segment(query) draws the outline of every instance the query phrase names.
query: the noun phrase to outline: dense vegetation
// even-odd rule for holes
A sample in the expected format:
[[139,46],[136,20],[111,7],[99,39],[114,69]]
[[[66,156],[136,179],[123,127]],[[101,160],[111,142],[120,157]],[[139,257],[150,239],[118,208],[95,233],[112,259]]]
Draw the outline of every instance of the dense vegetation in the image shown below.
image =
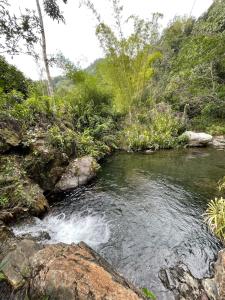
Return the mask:
[[[225,74],[224,70],[225,64],[225,1],[216,0],[206,13],[197,20],[184,17],[176,17],[160,35],[159,26],[161,14],[153,14],[150,20],[144,20],[132,15],[128,20],[132,25],[133,30],[128,36],[123,33],[123,9],[120,4],[119,0],[112,0],[115,26],[112,28],[104,22],[90,1],[86,1],[86,5],[96,17],[96,35],[105,54],[104,58],[98,60],[85,70],[80,69],[61,54],[54,59],[55,63],[62,68],[64,74],[60,77],[53,79],[54,95],[49,97],[49,84],[45,81],[33,82],[25,78],[23,74],[13,66],[9,65],[4,58],[0,56],[0,98],[1,118],[7,118],[17,120],[22,127],[23,133],[23,147],[29,146],[30,132],[40,131],[45,132],[46,140],[50,146],[69,156],[74,153],[71,149],[75,147],[75,156],[91,155],[98,159],[118,148],[130,151],[141,151],[151,149],[166,149],[185,144],[185,140],[180,136],[186,129],[203,130],[215,134],[225,134],[225,91],[224,86]],[[26,18],[27,26],[24,30],[32,36],[32,28],[34,29],[32,43],[35,41],[37,26],[33,23],[28,27],[30,19]],[[64,20],[59,10],[57,15]]]
[[116,23],[116,31],[105,24],[89,1],[88,5],[97,17],[96,34],[105,53],[105,58],[97,62],[85,71],[78,69],[65,59],[63,65],[66,75],[54,82],[55,88],[54,97],[48,97],[40,83],[31,83],[14,67],[8,65],[5,60],[1,57],[1,107],[3,111],[20,120],[27,129],[40,123],[48,124],[50,139],[54,144],[60,147],[67,147],[68,141],[75,136],[77,141],[80,154],[89,153],[98,157],[117,147],[133,150],[168,148],[176,146],[180,141],[178,137],[186,128],[203,129],[216,134],[225,133],[225,127],[223,121],[225,114],[224,66],[225,36],[224,26],[225,2],[217,0],[203,16],[197,20],[183,17],[176,17],[163,32],[159,35],[159,20],[162,15],[154,14],[151,20],[146,21],[133,16],[129,20],[133,25],[133,32],[126,38],[123,33],[123,23],[122,8],[118,1],[113,1],[114,14]]

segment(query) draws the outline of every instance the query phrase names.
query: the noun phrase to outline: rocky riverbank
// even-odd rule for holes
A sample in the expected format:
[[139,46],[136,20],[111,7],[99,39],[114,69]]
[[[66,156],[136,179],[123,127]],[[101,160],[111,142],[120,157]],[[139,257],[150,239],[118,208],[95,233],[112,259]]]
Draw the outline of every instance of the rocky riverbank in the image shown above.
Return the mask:
[[[48,211],[49,205],[46,196],[50,193],[66,191],[87,183],[95,177],[100,166],[92,156],[77,157],[76,140],[64,151],[52,145],[49,141],[44,127],[35,127],[26,133],[14,119],[1,120],[0,129],[0,173],[1,201],[0,220],[1,227],[0,238],[0,254],[1,268],[0,299],[37,299],[49,296],[55,299],[111,299],[143,299],[143,294],[124,279],[96,253],[85,244],[71,245],[60,244],[43,246],[32,238],[20,239],[15,237],[5,224],[30,215],[41,216]],[[189,271],[179,266],[168,270],[162,270],[159,275],[166,288],[173,291],[176,299],[225,299],[224,290],[224,278],[225,268],[224,251],[219,256],[215,269],[215,279],[198,280],[192,277]],[[225,142],[224,137],[214,137],[201,133],[187,132],[186,137],[186,146],[193,147],[212,145],[218,148],[224,148]]]
[[91,299],[109,299],[122,300],[127,299],[136,300],[145,298],[141,291],[136,288],[115,271],[106,261],[93,250],[84,243],[80,243],[76,245],[67,245],[62,243],[55,245],[43,245],[31,239],[20,239],[15,237],[5,226],[0,226],[0,233],[1,264],[0,275],[0,300],[13,299],[21,300],[28,299]]

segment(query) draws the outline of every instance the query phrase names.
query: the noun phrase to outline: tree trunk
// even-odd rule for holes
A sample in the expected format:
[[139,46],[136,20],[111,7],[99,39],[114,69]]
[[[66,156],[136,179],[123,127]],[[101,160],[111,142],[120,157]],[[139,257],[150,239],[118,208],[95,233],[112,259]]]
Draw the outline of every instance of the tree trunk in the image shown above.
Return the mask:
[[39,16],[40,22],[41,31],[42,41],[41,45],[42,47],[42,51],[43,59],[45,67],[47,77],[48,91],[49,96],[53,96],[53,88],[52,79],[50,74],[49,65],[47,57],[46,44],[46,39],[45,35],[44,24],[41,9],[40,5],[39,0],[36,0],[36,3]]

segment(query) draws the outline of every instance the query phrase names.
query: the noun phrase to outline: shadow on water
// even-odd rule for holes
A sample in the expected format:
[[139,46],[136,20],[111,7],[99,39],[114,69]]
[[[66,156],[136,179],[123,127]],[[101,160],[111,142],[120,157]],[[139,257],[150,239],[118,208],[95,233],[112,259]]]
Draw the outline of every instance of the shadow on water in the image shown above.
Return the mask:
[[58,242],[71,243],[83,240],[93,247],[110,262],[125,276],[138,286],[147,287],[155,292],[159,299],[173,299],[172,295],[163,286],[158,277],[158,273],[161,268],[173,266],[180,262],[186,264],[195,277],[200,278],[210,276],[211,266],[220,247],[218,241],[207,229],[202,220],[202,215],[208,202],[216,193],[216,185],[218,180],[225,175],[225,152],[211,149],[191,149],[183,150],[158,152],[150,155],[118,153],[105,161],[95,183],[89,186],[67,194],[64,199],[53,206],[50,214],[42,220],[35,219],[33,225],[24,224],[13,229],[18,234],[29,232],[34,235],[43,230],[48,232],[51,237],[50,242]]

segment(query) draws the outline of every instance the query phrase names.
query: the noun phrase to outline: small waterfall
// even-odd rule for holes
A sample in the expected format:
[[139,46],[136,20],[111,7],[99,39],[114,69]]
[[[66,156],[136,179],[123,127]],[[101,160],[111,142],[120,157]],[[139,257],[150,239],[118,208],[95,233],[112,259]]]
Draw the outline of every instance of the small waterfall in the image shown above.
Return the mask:
[[46,232],[50,235],[51,239],[43,241],[46,243],[55,243],[62,242],[68,244],[74,243],[78,243],[82,241],[94,248],[96,248],[101,244],[107,243],[110,237],[110,225],[107,221],[104,216],[99,216],[89,212],[90,213],[82,212],[84,213],[74,214],[67,216],[63,213],[56,215],[50,215],[46,217],[42,220],[35,218],[33,224],[19,225],[13,228],[15,235],[20,236],[26,234],[30,234],[35,237],[39,236],[41,232]]

